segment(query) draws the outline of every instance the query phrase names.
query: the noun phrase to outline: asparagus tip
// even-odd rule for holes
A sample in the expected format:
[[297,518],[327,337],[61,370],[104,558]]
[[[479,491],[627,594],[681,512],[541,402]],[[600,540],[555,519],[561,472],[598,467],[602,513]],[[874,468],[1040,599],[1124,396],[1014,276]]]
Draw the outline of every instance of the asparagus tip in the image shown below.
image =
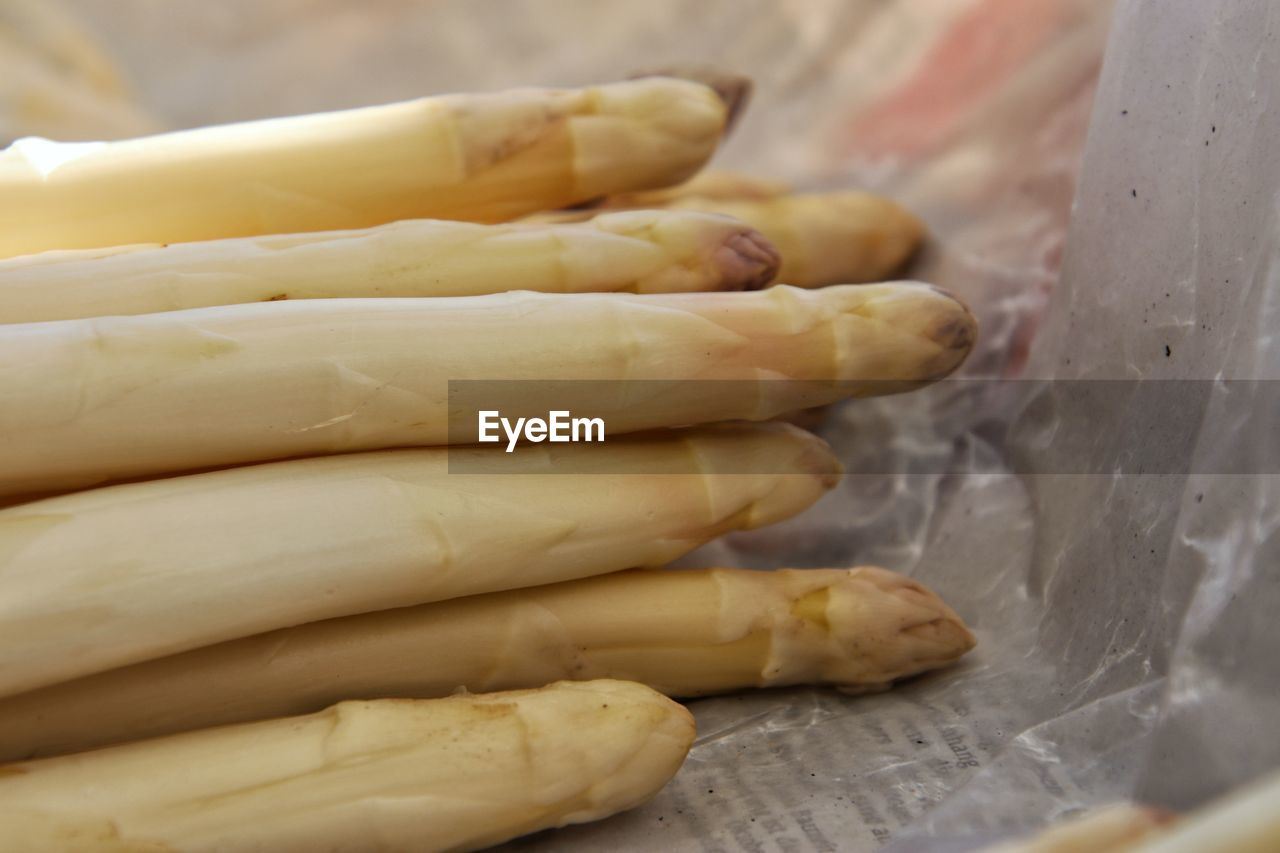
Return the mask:
[[947,371],[949,373],[961,364],[973,348],[977,336],[978,326],[977,320],[968,305],[953,294],[940,288],[932,287],[936,292],[955,303],[960,310],[944,318],[932,331],[931,337],[945,350],[954,356],[954,362]]
[[775,278],[781,263],[780,253],[761,233],[751,228],[730,236],[716,254],[716,259],[720,265],[727,290],[755,290],[763,288]]
[[750,78],[708,65],[685,64],[631,74],[631,79],[659,76],[677,78],[703,84],[714,90],[726,106],[727,112],[723,133],[726,137],[748,105],[753,87]]

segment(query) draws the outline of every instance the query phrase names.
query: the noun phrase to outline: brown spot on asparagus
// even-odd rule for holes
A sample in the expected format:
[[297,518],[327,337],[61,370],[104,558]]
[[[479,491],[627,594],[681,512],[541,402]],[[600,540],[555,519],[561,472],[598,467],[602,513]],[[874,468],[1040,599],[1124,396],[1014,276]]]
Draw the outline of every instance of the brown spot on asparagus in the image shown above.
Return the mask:
[[937,333],[937,341],[947,349],[967,351],[972,347],[974,322],[966,322],[959,320],[951,320],[940,327]]
[[931,287],[940,295],[954,302],[962,309],[964,313],[950,315],[929,330],[928,337],[943,350],[936,360],[938,367],[927,376],[930,381],[943,378],[955,371],[967,358],[976,340],[978,328],[977,320],[965,303],[944,289]]
[[722,268],[726,289],[737,290],[756,290],[764,287],[774,279],[781,264],[781,258],[776,248],[758,231],[748,230],[729,237],[715,253],[715,259]]

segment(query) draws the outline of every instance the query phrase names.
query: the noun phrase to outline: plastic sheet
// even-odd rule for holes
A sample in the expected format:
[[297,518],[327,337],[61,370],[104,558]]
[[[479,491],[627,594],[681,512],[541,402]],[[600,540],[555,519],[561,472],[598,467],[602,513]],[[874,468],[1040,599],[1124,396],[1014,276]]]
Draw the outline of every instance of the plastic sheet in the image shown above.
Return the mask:
[[[1115,798],[1136,796],[1181,809],[1280,764],[1280,628],[1270,616],[1280,602],[1280,480],[1274,475],[1226,476],[1242,459],[1258,471],[1278,470],[1277,395],[1268,382],[1223,386],[1217,378],[1273,380],[1280,374],[1277,200],[1280,166],[1272,155],[1280,117],[1268,101],[1280,78],[1280,10],[1262,0],[1126,0],[1117,6],[1092,0],[1018,0],[529,2],[343,3],[303,0],[214,4],[79,0],[69,5],[124,63],[146,110],[177,126],[359,105],[445,91],[595,81],[677,62],[703,60],[753,75],[758,96],[716,164],[791,180],[804,187],[872,186],[903,200],[927,220],[935,237],[912,274],[956,290],[974,305],[984,332],[967,377],[1029,377],[1025,384],[946,383],[921,394],[839,407],[820,426],[854,472],[837,492],[794,522],[716,543],[685,561],[761,567],[877,564],[911,573],[933,587],[975,627],[981,646],[962,666],[868,697],[802,689],[696,701],[700,740],[677,779],[651,804],[615,819],[516,842],[512,849],[818,850],[968,850]],[[1092,429],[1088,411],[1058,405],[1070,380],[1174,380],[1164,402],[1190,425],[1192,450],[1184,472],[1141,476],[1126,465],[1124,440],[1100,433],[1078,472],[1046,471],[1055,437]]]

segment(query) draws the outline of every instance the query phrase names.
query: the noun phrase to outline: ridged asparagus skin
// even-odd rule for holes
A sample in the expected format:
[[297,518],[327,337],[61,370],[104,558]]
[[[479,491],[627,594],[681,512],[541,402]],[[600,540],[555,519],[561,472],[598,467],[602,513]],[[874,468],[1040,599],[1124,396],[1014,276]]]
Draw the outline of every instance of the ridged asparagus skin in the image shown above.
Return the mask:
[[[188,649],[308,621],[666,563],[722,533],[772,523],[803,510],[837,482],[840,466],[821,439],[781,425],[710,427],[599,445],[525,445],[509,455],[498,448],[400,450],[299,460],[116,486],[0,509],[0,696]],[[450,467],[484,468],[495,473],[458,473]]]
[[19,135],[32,133],[68,140],[114,138],[158,132],[161,124],[142,109],[125,83],[123,75],[92,31],[85,28],[83,20],[63,4],[41,0],[6,0],[0,4],[0,145],[7,145]]
[[638,211],[602,214],[580,225],[480,224],[435,220],[409,220],[362,230],[225,239],[202,242],[49,252],[0,261],[0,324],[149,313],[239,303],[309,298],[467,296],[517,289],[544,292],[625,292],[648,293],[756,289],[774,279],[779,263],[777,252],[756,230],[723,216],[675,211]]
[[536,380],[505,384],[485,407],[507,415],[538,416],[566,406],[564,380],[662,380],[656,389],[614,386],[589,398],[587,415],[603,419],[609,436],[646,429],[736,419],[760,420],[845,397],[903,391],[946,376],[965,358],[975,337],[975,320],[962,303],[927,284],[893,283],[808,290],[780,287],[758,292],[638,295],[516,293],[440,299],[307,300],[217,307],[150,315],[0,326],[0,497],[80,488],[112,480],[264,460],[392,447],[475,442],[477,412],[450,402],[450,380]]
[[848,690],[879,690],[897,679],[947,665],[971,649],[975,641],[957,615],[929,590],[900,575],[870,566],[847,570],[639,570],[312,623],[147,662],[0,700],[0,761],[61,753],[198,728],[314,711],[347,698],[447,696],[459,687],[478,692],[534,687],[563,679],[619,678],[641,682],[674,697],[693,697],[748,688],[827,683]]
[[524,89],[492,94],[451,95],[338,112],[204,128],[110,143],[67,144],[38,139],[20,140],[0,154],[0,258],[60,249],[217,239],[228,237],[368,227],[401,219],[432,218],[496,222],[613,193],[677,183],[692,175],[714,151],[726,119],[726,105],[710,87],[684,80],[648,78],[582,89]]
[[619,681],[556,684],[539,690],[427,700],[350,701],[312,715],[201,731],[39,762],[0,767],[0,848],[12,851],[64,851],[70,853],[142,851],[314,853],[318,851],[454,851],[479,849],[536,830],[599,819],[644,803],[676,773],[694,740],[694,722],[688,711],[645,686]]

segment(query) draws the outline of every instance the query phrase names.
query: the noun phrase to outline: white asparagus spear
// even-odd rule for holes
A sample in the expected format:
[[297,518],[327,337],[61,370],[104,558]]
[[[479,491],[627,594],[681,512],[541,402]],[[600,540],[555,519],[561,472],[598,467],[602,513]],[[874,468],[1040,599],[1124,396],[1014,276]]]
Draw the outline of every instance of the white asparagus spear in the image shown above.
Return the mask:
[[1028,838],[1018,839],[982,849],[981,853],[1121,853],[1132,850],[1137,842],[1155,833],[1175,819],[1173,815],[1160,809],[1135,803],[1123,802],[1100,807],[1066,820]]
[[129,94],[121,70],[112,60],[82,18],[63,3],[44,0],[6,0],[0,7],[0,40],[4,40],[6,49],[20,47],[32,55],[41,57],[61,74],[102,98],[123,98]]
[[[895,283],[804,291],[782,286],[759,292],[640,295],[515,293],[442,299],[305,300],[230,306],[130,317],[0,326],[0,497],[82,487],[116,479],[281,458],[400,446],[475,442],[480,408],[511,417],[543,417],[554,409],[603,420],[607,436],[657,427],[739,419],[758,420],[847,397],[905,390],[944,377],[964,359],[975,336],[975,319],[960,302],[927,284]],[[467,385],[450,385],[452,380],[495,380]]]
[[[34,133],[54,135],[64,139],[100,138],[104,136],[125,136],[154,131],[161,126],[136,105],[118,94],[106,94],[93,88],[83,80],[68,75],[53,62],[50,56],[31,49],[29,44],[17,41],[0,27],[0,147],[22,136]],[[8,5],[0,2],[0,15]]]
[[644,686],[620,681],[557,684],[538,690],[426,700],[352,701],[312,715],[206,730],[38,762],[0,767],[0,848],[12,851],[56,850],[71,853],[142,851],[314,853],[318,851],[443,851],[474,850],[541,829],[600,819],[646,802],[676,773],[694,740],[694,720],[687,710]]
[[20,137],[33,134],[50,135],[60,139],[94,139],[155,133],[163,126],[144,112],[127,90],[120,73],[90,32],[83,28],[78,15],[68,11],[62,3],[45,0],[5,0],[0,3],[0,146]]
[[439,220],[408,220],[361,230],[239,238],[199,242],[50,252],[0,260],[0,324],[155,312],[240,303],[293,299],[354,297],[468,296],[517,289],[556,293],[621,291],[644,293],[756,289],[771,281],[778,268],[778,254],[758,232],[728,217],[687,212],[638,211],[603,214],[579,225],[481,224]]
[[534,687],[561,679],[619,678],[641,682],[672,696],[691,697],[748,688],[827,683],[845,690],[877,690],[901,678],[949,664],[973,647],[974,640],[957,615],[931,591],[901,575],[871,567],[842,570],[638,570],[306,624],[130,666],[0,700],[0,761],[60,753],[210,726],[313,711],[348,698],[447,696],[460,687],[479,692]]
[[[899,272],[921,243],[925,234],[925,224],[904,208],[889,199],[859,191],[797,193],[781,192],[776,185],[731,174],[712,173],[715,177],[696,179],[668,190],[618,196],[608,199],[600,210],[645,207],[724,214],[757,228],[777,249],[782,261],[776,280],[793,286],[810,287],[881,281]],[[569,223],[583,221],[593,210],[547,211],[527,217],[532,223]]]
[[763,199],[706,199],[688,196],[669,203],[668,208],[729,215],[756,228],[776,246],[783,261],[776,277],[779,282],[805,287],[818,287],[836,284],[880,281],[898,273],[920,244],[926,231],[922,222],[904,208],[890,200],[870,193],[848,191],[838,192],[789,194]]
[[1272,772],[1238,788],[1184,815],[1175,815],[1155,807],[1131,803],[1119,803],[1104,807],[1054,826],[1031,838],[985,848],[983,853],[1205,853],[1274,853],[1280,849],[1280,773]]
[[1202,853],[1207,850],[1216,853],[1274,853],[1280,849],[1280,772],[1273,771],[1192,811],[1161,832],[1156,833],[1125,849],[1126,853]]
[[648,78],[582,89],[522,89],[499,93],[444,96],[339,112],[227,125],[108,143],[59,144],[36,138],[20,140],[0,154],[0,257],[63,249],[216,239],[227,237],[367,227],[401,219],[434,218],[495,222],[620,191],[674,184],[692,175],[715,150],[727,111],[717,92],[702,84],[668,78]]
[[822,441],[800,430],[773,425],[743,425],[682,431],[597,445],[527,445],[508,455],[498,448],[410,449],[299,460],[115,486],[0,509],[0,695],[16,693],[98,671],[303,622],[667,563],[722,533],[776,522],[806,508],[837,481],[840,466]]

